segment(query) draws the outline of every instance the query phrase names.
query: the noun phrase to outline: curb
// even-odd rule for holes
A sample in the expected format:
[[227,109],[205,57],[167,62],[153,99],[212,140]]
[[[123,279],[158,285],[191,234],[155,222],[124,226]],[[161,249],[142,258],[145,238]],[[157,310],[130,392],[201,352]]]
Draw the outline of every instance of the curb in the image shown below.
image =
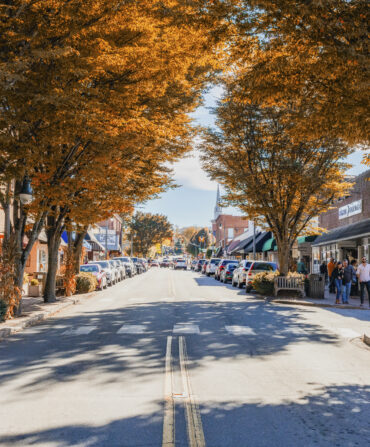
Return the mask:
[[282,304],[297,305],[315,307],[330,308],[351,309],[366,310],[370,310],[359,306],[349,305],[338,304],[338,305],[329,304],[321,303],[313,303],[305,301],[300,302],[298,301],[287,300],[281,299],[272,299],[266,298],[266,300],[270,303],[277,303]]
[[59,306],[49,311],[44,312],[36,314],[37,315],[32,315],[25,319],[20,325],[11,327],[5,327],[0,330],[0,341],[14,334],[19,332],[28,327],[36,325],[45,320],[55,315],[61,311],[67,308],[80,302],[80,298],[73,298],[67,300],[69,301],[63,303]]
[[368,346],[370,347],[370,337],[365,334],[364,334],[362,338],[363,343],[364,343]]

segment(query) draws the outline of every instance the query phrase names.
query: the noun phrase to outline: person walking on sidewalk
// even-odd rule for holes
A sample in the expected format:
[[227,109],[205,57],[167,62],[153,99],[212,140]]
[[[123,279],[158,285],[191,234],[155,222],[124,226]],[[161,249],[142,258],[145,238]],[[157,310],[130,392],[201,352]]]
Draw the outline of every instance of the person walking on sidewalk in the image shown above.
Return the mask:
[[332,273],[331,277],[335,287],[336,291],[336,304],[340,304],[340,301],[342,289],[343,271],[343,267],[341,262],[338,262]]
[[344,260],[343,263],[343,272],[342,293],[342,300],[343,304],[347,304],[349,303],[349,299],[353,278],[353,277],[356,273],[354,269],[351,265],[348,264],[348,260]]
[[332,278],[332,274],[334,270],[335,266],[335,263],[333,258],[331,258],[327,266],[328,275],[329,279],[329,291],[330,293],[334,293],[335,292],[335,288],[334,279]]
[[367,289],[369,304],[370,306],[370,264],[367,263],[367,261],[366,257],[362,257],[362,261],[360,265],[358,266],[357,271],[357,275],[359,279],[360,287],[360,292],[361,306],[363,306],[364,302],[365,292],[365,288]]

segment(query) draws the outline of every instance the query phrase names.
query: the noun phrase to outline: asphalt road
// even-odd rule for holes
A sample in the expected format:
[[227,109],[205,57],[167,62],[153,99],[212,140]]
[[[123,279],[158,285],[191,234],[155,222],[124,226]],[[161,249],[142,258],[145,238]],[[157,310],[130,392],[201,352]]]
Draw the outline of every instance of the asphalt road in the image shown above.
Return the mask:
[[370,311],[361,310],[339,310],[267,304],[240,290],[192,272],[157,269],[126,281],[70,308],[58,316],[0,343],[0,446],[84,447],[153,446],[227,447],[370,446],[370,349],[360,341],[359,336],[370,329]]

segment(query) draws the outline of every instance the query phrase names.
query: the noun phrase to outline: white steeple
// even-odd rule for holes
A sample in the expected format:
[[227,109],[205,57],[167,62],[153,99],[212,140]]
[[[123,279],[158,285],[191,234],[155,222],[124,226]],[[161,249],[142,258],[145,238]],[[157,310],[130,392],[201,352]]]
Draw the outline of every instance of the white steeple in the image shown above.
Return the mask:
[[217,191],[216,204],[214,208],[214,220],[216,220],[218,216],[222,213],[222,210],[220,206],[221,197],[220,194],[220,189],[218,184],[217,189]]

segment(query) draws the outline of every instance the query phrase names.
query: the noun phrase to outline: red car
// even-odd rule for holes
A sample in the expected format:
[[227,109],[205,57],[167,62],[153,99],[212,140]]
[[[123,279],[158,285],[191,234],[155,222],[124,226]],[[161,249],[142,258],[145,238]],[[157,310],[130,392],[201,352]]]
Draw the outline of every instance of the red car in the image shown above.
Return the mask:
[[85,264],[80,266],[80,272],[89,273],[91,273],[96,277],[98,285],[97,284],[97,289],[102,290],[106,288],[107,288],[107,279],[106,274],[102,269],[102,267],[98,264]]

